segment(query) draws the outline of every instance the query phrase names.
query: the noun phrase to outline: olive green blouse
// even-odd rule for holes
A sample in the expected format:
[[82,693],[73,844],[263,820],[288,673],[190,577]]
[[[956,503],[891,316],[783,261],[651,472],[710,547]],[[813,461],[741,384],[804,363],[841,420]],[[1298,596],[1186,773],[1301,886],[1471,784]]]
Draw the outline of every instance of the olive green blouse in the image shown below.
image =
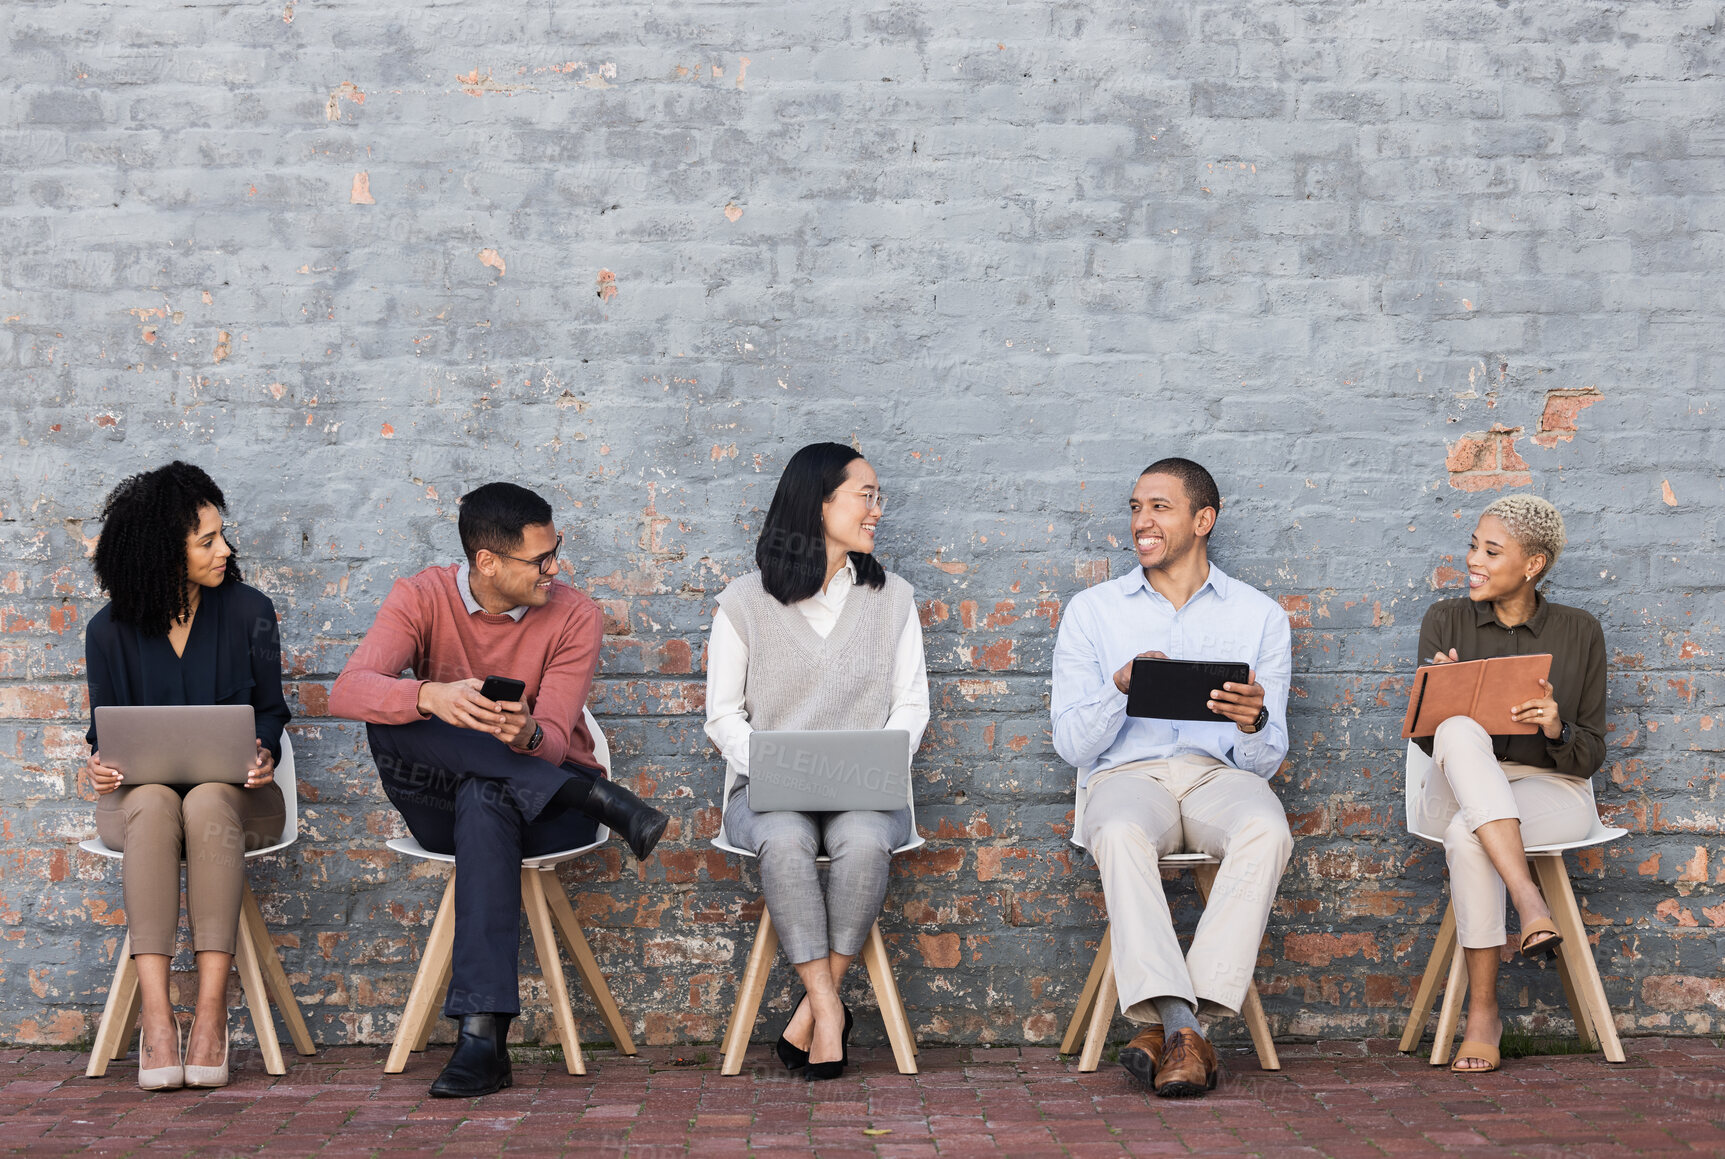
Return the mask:
[[[1562,721],[1570,727],[1567,744],[1548,740],[1542,733],[1493,737],[1495,755],[1500,759],[1590,778],[1605,762],[1606,659],[1603,632],[1597,620],[1585,610],[1549,602],[1536,592],[1536,608],[1527,623],[1508,628],[1498,623],[1492,603],[1459,598],[1441,601],[1428,608],[1419,634],[1419,663],[1426,664],[1434,654],[1455,649],[1461,661],[1550,652],[1553,659],[1549,678]],[[1432,751],[1430,737],[1417,741],[1426,752]]]

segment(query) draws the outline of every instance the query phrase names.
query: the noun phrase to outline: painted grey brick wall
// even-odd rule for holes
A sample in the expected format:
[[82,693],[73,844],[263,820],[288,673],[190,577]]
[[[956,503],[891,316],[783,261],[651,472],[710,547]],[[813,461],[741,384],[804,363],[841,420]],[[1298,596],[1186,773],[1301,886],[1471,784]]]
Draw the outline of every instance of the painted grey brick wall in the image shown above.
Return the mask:
[[[892,492],[882,554],[918,588],[936,710],[920,763],[919,816],[931,842],[899,864],[883,922],[918,1032],[929,1040],[1053,1041],[1074,999],[1102,923],[1095,870],[1066,844],[1072,777],[1048,744],[1046,674],[1063,601],[1125,567],[1123,498],[1137,468],[1170,451],[1207,462],[1227,496],[1215,557],[1285,603],[1298,627],[1290,762],[1277,782],[1299,836],[1258,975],[1280,1034],[1379,1034],[1396,1027],[1444,903],[1441,856],[1402,833],[1399,716],[1421,611],[1451,586],[1473,513],[1500,489],[1532,488],[1565,509],[1573,536],[1553,593],[1600,616],[1613,654],[1610,763],[1598,779],[1603,812],[1633,832],[1574,868],[1623,1029],[1717,1034],[1725,1027],[1720,760],[1725,718],[1720,456],[1725,61],[1719,3],[1286,3],[926,5],[722,4],[102,3],[13,0],[0,9],[0,841],[0,1039],[65,1043],[89,1036],[123,928],[116,869],[75,851],[93,827],[73,774],[83,754],[82,626],[100,605],[86,559],[101,498],[125,474],[185,455],[226,486],[249,575],[277,600],[296,707],[304,836],[251,872],[291,974],[324,1041],[388,1037],[439,894],[439,878],[381,850],[397,830],[354,726],[324,717],[326,689],[394,577],[454,556],[453,499],[479,481],[510,477],[553,497],[577,577],[613,620],[595,706],[629,782],[679,815],[663,854],[639,869],[612,850],[567,875],[620,999],[650,1042],[718,1037],[758,912],[753,873],[708,850],[722,770],[701,733],[703,633],[720,586],[749,565],[753,533],[787,454],[810,439],[856,439]],[[1566,1026],[1552,972],[1514,966],[1505,1000]]]

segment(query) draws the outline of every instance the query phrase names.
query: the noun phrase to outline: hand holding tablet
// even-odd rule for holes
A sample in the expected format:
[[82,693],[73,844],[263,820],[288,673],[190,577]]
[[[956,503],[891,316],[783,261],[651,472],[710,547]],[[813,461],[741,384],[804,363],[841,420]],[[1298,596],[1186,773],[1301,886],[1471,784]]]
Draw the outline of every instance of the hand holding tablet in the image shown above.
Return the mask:
[[[1115,677],[1115,684],[1128,694],[1127,715],[1171,720],[1226,721],[1253,732],[1264,707],[1264,689],[1256,681],[1254,672],[1246,663],[1173,660],[1158,652],[1148,652],[1137,657]],[[1122,675],[1129,671],[1122,688]]]

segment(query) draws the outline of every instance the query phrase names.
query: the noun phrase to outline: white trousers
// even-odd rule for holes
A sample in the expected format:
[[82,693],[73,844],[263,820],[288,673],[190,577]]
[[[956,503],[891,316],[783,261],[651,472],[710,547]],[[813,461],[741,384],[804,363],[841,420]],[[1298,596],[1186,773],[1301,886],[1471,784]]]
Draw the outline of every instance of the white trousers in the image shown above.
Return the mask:
[[[1292,852],[1292,838],[1281,803],[1264,779],[1200,755],[1121,765],[1090,777],[1082,836],[1097,862],[1112,930],[1112,956],[1122,1012],[1133,1022],[1160,1022],[1152,999],[1176,995],[1206,1010],[1237,1014],[1247,993],[1278,883]],[[1214,886],[1187,953],[1181,954],[1158,868],[1159,856],[1180,852],[1204,852],[1221,860]]]
[[1479,723],[1468,717],[1452,717],[1438,726],[1433,739],[1433,759],[1438,771],[1428,778],[1415,804],[1415,827],[1422,833],[1443,835],[1460,945],[1471,949],[1497,947],[1506,943],[1506,888],[1474,831],[1489,821],[1519,819],[1524,845],[1556,844],[1581,839],[1591,830],[1597,814],[1590,780],[1513,762],[1499,762],[1494,755],[1491,737]]

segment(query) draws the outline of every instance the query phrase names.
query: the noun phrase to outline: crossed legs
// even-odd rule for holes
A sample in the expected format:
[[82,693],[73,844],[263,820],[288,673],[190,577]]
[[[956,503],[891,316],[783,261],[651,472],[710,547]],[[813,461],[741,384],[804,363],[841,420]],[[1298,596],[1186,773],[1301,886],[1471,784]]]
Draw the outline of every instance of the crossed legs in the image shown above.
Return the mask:
[[[1458,933],[1469,976],[1468,1006],[1464,1040],[1496,1045],[1502,1030],[1496,990],[1502,947],[1507,940],[1506,901],[1514,905],[1524,931],[1535,922],[1551,920],[1551,913],[1527,866],[1526,842],[1538,845],[1578,839],[1589,830],[1595,815],[1590,785],[1583,779],[1496,760],[1489,734],[1469,717],[1454,717],[1441,723],[1434,736],[1433,755],[1438,774],[1429,778],[1420,807],[1430,828],[1442,827]],[[1489,1060],[1464,1055],[1456,1060],[1457,1069],[1490,1069]],[[1552,936],[1529,941],[1529,951]]]

